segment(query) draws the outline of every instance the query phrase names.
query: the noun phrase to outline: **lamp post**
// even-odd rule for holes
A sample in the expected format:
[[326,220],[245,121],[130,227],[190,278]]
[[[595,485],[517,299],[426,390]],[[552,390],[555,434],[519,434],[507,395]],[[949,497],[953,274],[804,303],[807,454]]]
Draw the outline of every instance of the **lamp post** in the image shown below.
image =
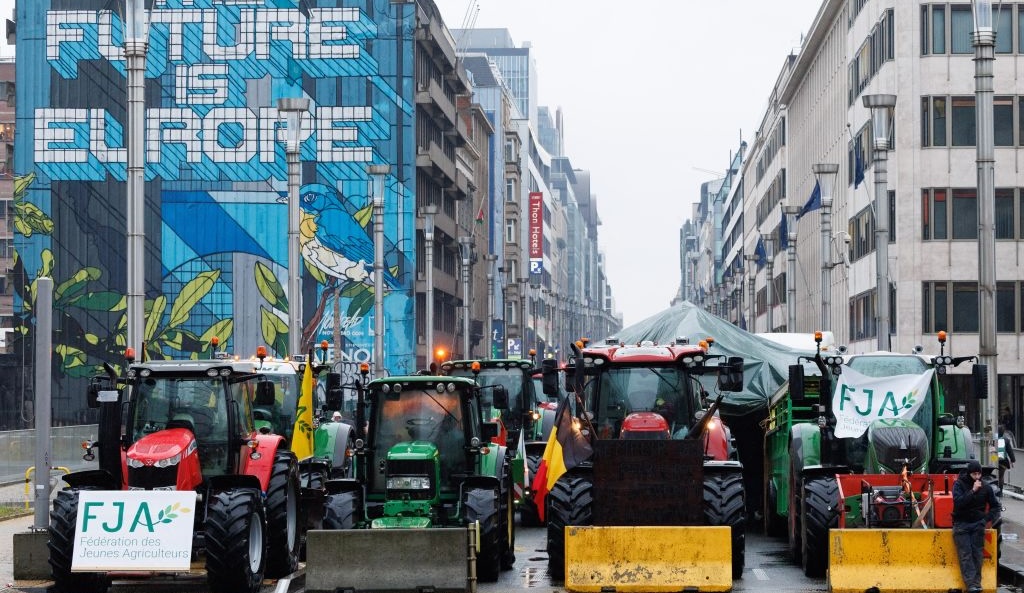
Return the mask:
[[384,259],[384,223],[383,219],[385,196],[385,177],[390,174],[390,164],[373,164],[366,167],[366,171],[371,180],[371,190],[374,225],[374,347],[373,357],[375,376],[380,376],[384,369],[384,283],[383,279],[385,266]]
[[998,464],[997,452],[991,444],[995,441],[994,427],[997,417],[998,387],[996,327],[995,210],[994,184],[993,68],[995,37],[991,0],[972,0],[974,30],[972,40],[975,50],[976,130],[977,134],[976,153],[979,239],[978,243],[979,265],[979,362],[988,366],[988,391],[981,407],[981,423],[983,435],[982,450],[987,453],[981,461],[988,466]]
[[537,315],[539,298],[540,284],[530,281],[530,295],[532,318],[532,328],[533,336],[531,341],[533,350],[537,350],[539,340]]
[[[821,203],[821,305],[821,331],[831,331],[831,313],[830,309],[831,295],[831,270],[832,266],[831,247],[831,221],[832,195],[835,178],[839,168],[838,164],[832,163],[819,163],[811,166],[819,187]],[[880,213],[880,215],[888,216],[887,209],[884,214]]]
[[888,219],[887,154],[889,147],[890,110],[895,108],[897,96],[889,94],[863,95],[863,105],[871,110],[873,141],[875,192],[875,230],[877,317],[877,346],[880,351],[890,351],[890,329],[888,267]]
[[765,247],[767,268],[766,281],[766,297],[767,305],[766,309],[767,331],[774,332],[773,311],[774,303],[775,299],[774,294],[774,280],[773,273],[775,252],[774,251],[774,237],[769,233],[763,233],[762,238]]
[[128,138],[126,204],[127,238],[126,270],[127,274],[126,347],[143,348],[145,322],[144,315],[144,283],[144,210],[145,206],[144,179],[144,127],[145,123],[144,102],[145,66],[148,42],[148,12],[145,8],[143,0],[127,0],[124,44],[126,63],[128,118]]
[[433,275],[434,237],[434,217],[439,209],[433,204],[427,204],[420,209],[420,213],[424,220],[423,225],[425,256],[425,282],[426,286],[425,311],[425,321],[426,359],[428,368],[434,357],[433,339],[434,325],[434,298]]
[[463,360],[468,360],[470,357],[470,313],[469,282],[470,265],[473,247],[473,239],[467,236],[463,236],[458,239],[460,251],[462,270],[463,298]]
[[525,355],[526,341],[526,287],[529,279],[525,277],[521,277],[517,279],[519,287],[519,296],[520,318],[519,320],[520,348],[521,355]]
[[756,333],[756,290],[757,256],[752,254],[743,256],[747,263],[746,268],[748,272],[749,316],[749,321],[748,328],[751,333]]
[[796,331],[796,245],[797,236],[795,218],[801,209],[800,206],[788,205],[782,207],[783,215],[786,219],[787,236],[786,237],[787,245],[786,249],[787,261],[786,285],[787,297],[787,331],[792,333]]
[[494,254],[486,254],[485,259],[487,267],[487,325],[486,348],[486,358],[495,358],[494,347],[494,322],[495,318],[494,305],[494,266],[498,256]]
[[734,300],[733,296],[734,284],[732,278],[730,277],[724,281],[725,293],[725,297],[724,301],[725,307],[725,320],[733,324],[732,313]]
[[300,223],[299,189],[301,181],[300,156],[302,113],[308,110],[309,100],[303,97],[278,99],[278,111],[285,116],[286,132],[286,141],[288,204],[287,256],[288,260],[289,346],[289,354],[298,354],[302,352],[301,335],[302,309],[301,294],[300,243],[299,227]]

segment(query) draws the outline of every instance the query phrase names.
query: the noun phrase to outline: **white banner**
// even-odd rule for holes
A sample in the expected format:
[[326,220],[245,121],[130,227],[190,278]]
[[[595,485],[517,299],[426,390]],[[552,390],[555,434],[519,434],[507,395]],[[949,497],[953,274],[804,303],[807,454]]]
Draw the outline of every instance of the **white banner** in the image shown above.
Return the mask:
[[866,431],[871,422],[878,420],[889,420],[897,418],[911,419],[923,402],[935,370],[931,369],[920,375],[911,374],[882,377],[870,377],[844,366],[834,393],[832,405],[837,422],[834,435],[840,438],[859,437]]
[[80,491],[72,564],[72,571],[100,571],[117,570],[140,571],[188,571],[190,566],[196,495],[194,491]]

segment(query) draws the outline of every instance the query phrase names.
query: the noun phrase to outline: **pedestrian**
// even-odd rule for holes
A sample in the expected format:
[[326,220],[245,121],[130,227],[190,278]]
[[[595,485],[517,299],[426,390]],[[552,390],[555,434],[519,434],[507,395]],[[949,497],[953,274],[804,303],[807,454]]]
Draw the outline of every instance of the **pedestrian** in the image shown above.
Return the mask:
[[1014,426],[1014,416],[1011,411],[1009,406],[1003,406],[999,418],[999,424],[1002,424],[1008,431],[1012,431]]
[[1015,452],[1014,454],[1015,442],[1012,432],[1006,429],[1001,423],[998,427],[997,440],[999,488],[1001,494],[1004,487],[1004,477],[1007,470],[1012,468],[1015,463]]
[[978,593],[982,592],[981,577],[986,523],[997,521],[1000,515],[1001,507],[991,487],[983,483],[980,463],[976,460],[970,460],[965,470],[960,474],[953,487],[953,537],[958,556],[962,578],[967,588],[967,593]]

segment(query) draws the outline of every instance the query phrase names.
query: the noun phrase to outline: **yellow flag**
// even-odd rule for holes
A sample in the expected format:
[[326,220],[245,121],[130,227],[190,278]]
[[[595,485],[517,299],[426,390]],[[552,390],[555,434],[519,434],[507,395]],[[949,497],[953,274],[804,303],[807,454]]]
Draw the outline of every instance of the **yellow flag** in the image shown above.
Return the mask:
[[297,407],[296,416],[292,437],[291,450],[295,453],[297,458],[301,459],[312,456],[313,452],[313,390],[312,355],[307,357],[301,385],[300,396]]

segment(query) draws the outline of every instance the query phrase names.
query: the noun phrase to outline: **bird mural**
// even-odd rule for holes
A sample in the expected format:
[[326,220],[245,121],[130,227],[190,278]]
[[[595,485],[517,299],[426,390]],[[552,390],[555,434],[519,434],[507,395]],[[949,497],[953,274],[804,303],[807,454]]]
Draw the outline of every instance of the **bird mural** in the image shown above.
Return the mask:
[[[372,205],[368,205],[352,213],[336,190],[324,184],[314,183],[300,187],[299,197],[301,213],[300,224],[300,250],[309,271],[322,284],[327,284],[330,277],[344,285],[360,283],[372,286],[373,255],[373,242],[370,225]],[[386,268],[384,275],[385,290],[392,290],[400,284],[391,269]],[[287,201],[286,195],[281,201]]]

